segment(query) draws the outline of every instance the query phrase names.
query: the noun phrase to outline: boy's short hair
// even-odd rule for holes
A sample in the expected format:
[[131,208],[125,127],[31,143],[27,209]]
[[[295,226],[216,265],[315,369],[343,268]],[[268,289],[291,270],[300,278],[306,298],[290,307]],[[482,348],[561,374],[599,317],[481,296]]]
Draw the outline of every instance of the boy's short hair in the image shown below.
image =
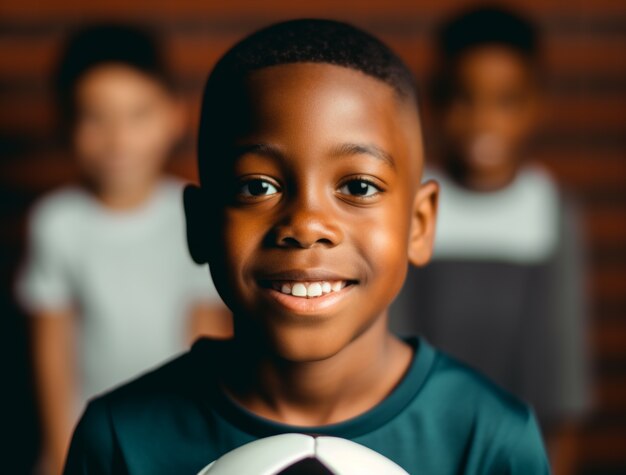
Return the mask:
[[441,52],[447,60],[453,60],[465,52],[478,46],[493,44],[507,47],[529,58],[535,58],[538,49],[536,29],[532,22],[520,14],[500,7],[490,6],[476,7],[457,15],[444,24],[439,30],[438,43]]
[[73,32],[68,39],[62,51],[54,82],[55,91],[62,116],[68,123],[73,120],[75,111],[74,96],[76,87],[81,78],[89,71],[99,66],[107,64],[120,64],[128,66],[145,74],[156,80],[168,89],[172,89],[172,81],[164,61],[159,43],[153,35],[148,31],[139,27],[129,25],[102,23],[81,28]]
[[260,30],[242,40],[225,53],[213,70],[207,81],[204,92],[198,147],[200,176],[201,180],[210,177],[211,168],[207,163],[210,149],[214,151],[227,144],[236,121],[241,119],[237,114],[237,102],[241,95],[243,82],[251,72],[268,67],[296,63],[321,63],[345,67],[358,71],[385,82],[395,90],[399,97],[415,102],[416,88],[413,75],[405,64],[390,48],[377,38],[351,25],[338,21],[319,19],[298,19],[275,24]]

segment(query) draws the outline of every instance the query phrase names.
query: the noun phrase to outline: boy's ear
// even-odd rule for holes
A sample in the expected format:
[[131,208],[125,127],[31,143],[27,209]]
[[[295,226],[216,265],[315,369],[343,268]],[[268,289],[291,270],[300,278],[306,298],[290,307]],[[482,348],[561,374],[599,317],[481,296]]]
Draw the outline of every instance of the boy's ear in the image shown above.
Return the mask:
[[183,195],[183,200],[186,219],[186,229],[188,246],[192,259],[198,264],[204,264],[208,263],[208,248],[210,244],[209,219],[207,219],[206,212],[202,214],[203,206],[203,200],[202,191],[199,187],[192,185],[187,185],[184,190]]
[[412,213],[409,241],[408,252],[409,262],[415,266],[421,267],[428,263],[431,258],[435,236],[437,207],[439,190],[439,186],[436,182],[431,180],[421,185],[415,196]]

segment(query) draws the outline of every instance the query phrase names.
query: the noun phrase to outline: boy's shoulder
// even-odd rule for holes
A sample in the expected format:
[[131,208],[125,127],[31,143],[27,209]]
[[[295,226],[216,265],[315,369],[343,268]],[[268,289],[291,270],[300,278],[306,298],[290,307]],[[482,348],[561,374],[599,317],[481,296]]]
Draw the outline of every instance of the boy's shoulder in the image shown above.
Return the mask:
[[[512,473],[546,473],[545,455],[536,421],[529,407],[469,367],[436,350],[422,339],[415,339],[416,355],[408,375],[378,407],[352,421],[320,431],[344,438],[354,438],[408,467],[416,464],[428,467],[446,466],[442,473],[497,473],[510,468]],[[273,425],[250,414],[223,405],[212,391],[217,388],[216,368],[225,362],[225,346],[217,342],[201,340],[190,351],[160,367],[91,401],[77,428],[70,455],[73,464],[87,456],[100,459],[110,467],[119,464],[143,468],[168,460],[198,470],[221,453],[235,447],[222,446],[225,437],[242,444],[262,425],[266,435],[272,435]],[[486,462],[496,471],[483,469]],[[393,440],[402,440],[402,444],[389,444]],[[458,472],[460,463],[468,470]],[[163,447],[168,447],[167,456],[162,454]]]
[[[155,396],[164,393],[170,396],[174,393],[191,394],[200,389],[215,371],[214,363],[228,352],[228,342],[203,338],[195,343],[191,350],[102,395],[110,401],[122,401]],[[503,410],[510,410],[521,415],[528,411],[528,406],[468,365],[431,346],[424,338],[411,339],[418,352],[429,354],[429,366],[420,387],[418,395],[422,397],[428,397],[432,394],[439,393],[439,397],[446,395],[455,397],[462,388],[464,395],[464,400],[478,407],[485,405]],[[420,355],[413,360],[413,365],[421,364],[425,359]]]
[[156,406],[170,406],[175,407],[181,404],[189,404],[198,399],[197,393],[211,380],[212,369],[210,366],[200,369],[197,364],[194,350],[184,353],[104,393],[93,399],[89,404],[106,406],[108,411],[114,411],[118,420],[136,418],[143,413],[151,413]]
[[[64,472],[66,474],[77,474],[90,473],[98,466],[98,473],[115,474],[133,473],[132,466],[151,466],[151,459],[171,450],[178,448],[177,433],[171,428],[190,423],[199,418],[190,397],[190,355],[186,353],[159,367],[90,400],[87,405],[74,432]],[[163,473],[176,473],[167,470]]]
[[457,454],[453,458],[465,466],[463,473],[527,473],[548,474],[549,470],[541,433],[534,412],[530,406],[500,387],[471,367],[435,349],[435,356],[430,373],[412,408],[408,411],[409,415],[425,420],[434,429],[427,434],[429,439],[433,440],[433,447],[447,447],[448,453]]
[[154,424],[156,417],[168,417],[169,412],[177,418],[187,411],[196,413],[201,410],[200,405],[206,403],[206,397],[216,385],[216,368],[227,341],[202,338],[195,342],[191,349],[136,377],[93,398],[89,403],[85,413],[105,411],[109,420],[118,423],[147,428]]
[[[422,391],[422,396],[433,404],[445,406],[449,412],[448,415],[459,417],[489,415],[511,423],[525,425],[532,416],[532,411],[530,407],[515,396],[496,384],[474,368],[439,350],[435,350],[435,359],[430,375]],[[449,403],[453,400],[454,404]]]
[[[412,366],[423,366],[423,377],[416,376],[419,372],[412,368],[409,375],[399,385],[396,392],[405,391],[406,399],[400,399],[397,393],[390,395],[389,399],[407,407],[394,409],[400,419],[427,418],[450,427],[455,427],[457,431],[472,430],[487,437],[512,438],[521,437],[535,421],[532,409],[513,395],[498,386],[473,368],[434,348],[426,340],[419,338],[413,343],[421,355],[416,355]],[[215,407],[209,408],[217,387],[216,364],[224,364],[227,352],[227,342],[200,339],[189,352],[142,376],[109,392],[99,399],[101,404],[105,404],[114,420],[118,423],[139,428],[153,426],[155,413],[164,418],[184,419],[186,413],[193,417]]]
[[151,473],[151,469],[146,472],[145,467],[161,467],[154,473],[176,473],[182,467],[186,467],[189,473],[195,473],[210,461],[207,457],[207,446],[198,446],[198,441],[206,441],[205,433],[207,427],[204,389],[216,382],[209,364],[199,369],[194,349],[90,400],[74,432],[65,470],[66,474],[83,473],[83,466],[99,467],[100,473],[114,474],[131,473]]
[[[475,422],[486,416],[507,424],[523,428],[533,416],[530,407],[471,367],[436,349],[423,339],[419,339],[419,352],[430,353],[429,364],[421,380],[413,379],[401,382],[413,395],[407,408],[413,406],[434,416],[455,419],[462,425],[464,420],[469,423],[470,419]],[[106,406],[108,411],[113,411],[116,420],[133,420],[140,424],[139,417],[144,413],[151,418],[157,408],[163,414],[168,408],[178,412],[184,406],[195,406],[216,387],[216,364],[224,359],[227,343],[202,339],[194,344],[191,350],[142,375],[107,392],[94,399],[90,405]],[[425,358],[416,358],[412,365],[422,364]]]

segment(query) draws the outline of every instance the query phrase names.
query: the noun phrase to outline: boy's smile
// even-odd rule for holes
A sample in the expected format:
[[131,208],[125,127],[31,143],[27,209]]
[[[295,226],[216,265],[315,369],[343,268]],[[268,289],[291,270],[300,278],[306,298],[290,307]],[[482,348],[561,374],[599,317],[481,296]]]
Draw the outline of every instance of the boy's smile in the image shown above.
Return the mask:
[[268,296],[293,313],[304,315],[315,315],[334,305],[347,295],[352,289],[350,287],[359,283],[345,278],[341,278],[336,274],[324,270],[318,271],[310,270],[280,273],[259,281],[259,285],[267,290]]
[[[331,357],[386,316],[387,307],[401,288],[406,272],[410,244],[416,232],[428,235],[431,217],[424,222],[415,211],[415,202],[432,210],[436,185],[418,186],[422,160],[420,127],[416,109],[408,100],[403,102],[389,85],[355,70],[326,64],[299,63],[264,68],[251,74],[246,84],[244,104],[232,156],[218,186],[230,191],[217,212],[220,241],[209,250],[211,269],[218,289],[235,315],[236,336],[268,341],[274,351],[287,360],[308,361]],[[420,247],[431,247],[427,236]],[[225,160],[217,156],[208,160]]]

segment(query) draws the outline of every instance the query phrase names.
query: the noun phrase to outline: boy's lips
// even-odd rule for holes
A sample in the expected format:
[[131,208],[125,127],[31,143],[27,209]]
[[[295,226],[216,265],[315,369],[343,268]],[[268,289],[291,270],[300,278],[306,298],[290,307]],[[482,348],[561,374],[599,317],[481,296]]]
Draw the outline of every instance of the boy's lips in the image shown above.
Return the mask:
[[264,276],[259,281],[261,287],[265,289],[270,297],[282,306],[295,313],[318,313],[329,308],[341,300],[348,294],[352,287],[358,281],[343,277],[338,274],[320,270],[309,270],[305,271],[291,270]]
[[345,298],[351,291],[355,285],[349,285],[336,292],[332,292],[316,297],[311,298],[294,296],[290,294],[286,294],[272,288],[266,288],[267,295],[275,302],[276,302],[286,310],[292,313],[304,315],[319,315],[326,312]]

